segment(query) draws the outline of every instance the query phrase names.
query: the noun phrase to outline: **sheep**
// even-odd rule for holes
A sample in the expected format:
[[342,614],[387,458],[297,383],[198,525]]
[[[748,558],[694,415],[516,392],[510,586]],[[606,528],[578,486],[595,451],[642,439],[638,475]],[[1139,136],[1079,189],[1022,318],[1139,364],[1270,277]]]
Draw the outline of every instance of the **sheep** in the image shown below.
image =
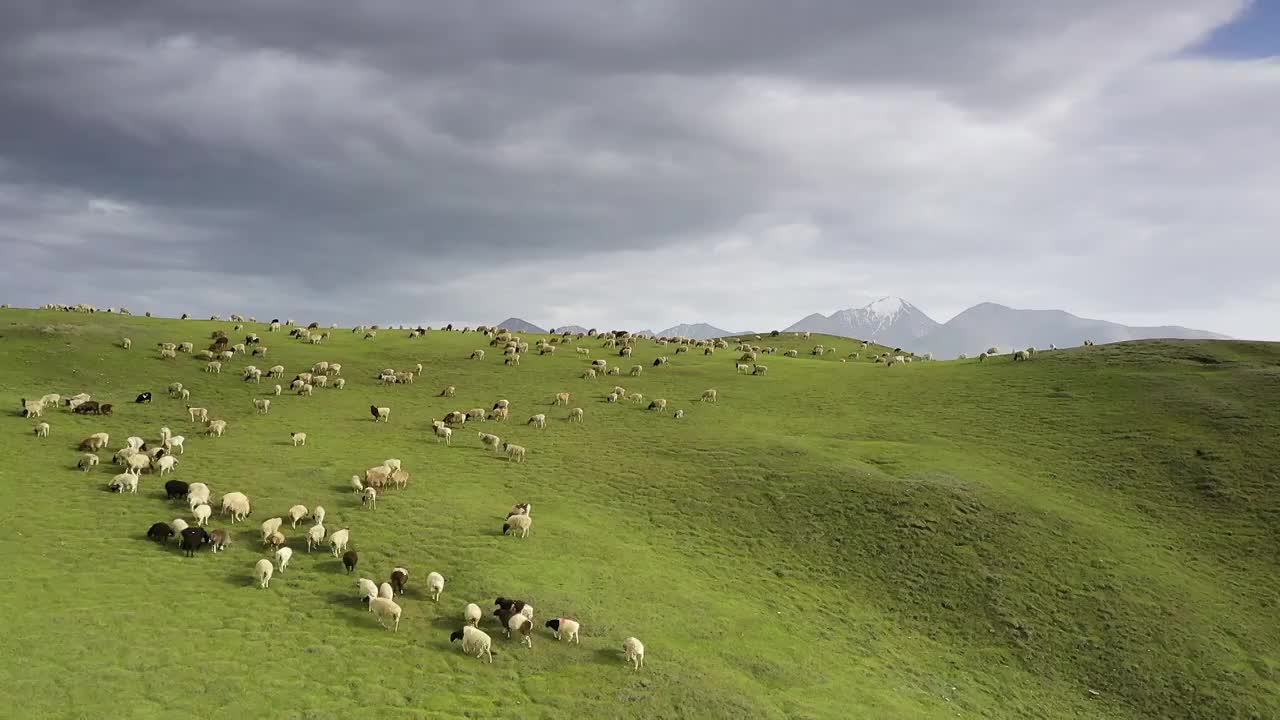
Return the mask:
[[187,528],[181,531],[180,548],[183,550],[186,557],[193,557],[200,547],[210,542],[210,534],[203,528]]
[[323,524],[325,518],[327,513],[324,507],[318,504],[311,512],[311,517],[314,524],[319,525]]
[[304,432],[293,432],[290,436],[294,447],[305,446],[307,441],[307,434]]
[[530,417],[526,424],[531,424],[537,429],[546,429],[546,414],[541,414],[536,414]]
[[378,598],[394,599],[394,589],[389,582],[383,582],[378,587]]
[[445,586],[445,579],[440,573],[432,571],[427,577],[427,584],[428,594],[434,602],[438,602]]
[[346,549],[349,542],[350,532],[348,528],[343,528],[336,531],[329,536],[329,542],[334,557],[339,557]]
[[146,534],[149,539],[159,543],[165,543],[168,539],[174,535],[173,529],[167,524],[163,522],[158,522],[151,525]]
[[666,364],[669,362],[669,357],[665,356],[661,356],[654,359],[653,366],[658,366]]
[[106,447],[110,439],[108,433],[99,432],[86,437],[79,445],[80,450],[92,452],[96,452]]
[[242,493],[237,492],[223,494],[221,501],[221,514],[226,514],[229,509],[232,514],[232,522],[234,523],[244,519],[250,514],[251,510],[250,503],[248,497]]
[[293,553],[292,549],[287,547],[282,547],[275,551],[275,557],[278,564],[279,573],[284,573]]
[[366,487],[362,494],[362,505],[376,510],[376,504],[377,492],[374,487]]
[[353,475],[350,482],[354,494],[363,494],[364,486],[359,476]]
[[207,484],[200,482],[196,482],[189,485],[187,491],[187,497],[190,505],[193,509],[198,504],[207,502],[210,497],[210,490]]
[[220,529],[214,531],[209,535],[211,548],[214,553],[224,550],[231,544],[231,538],[229,533],[225,530]]
[[128,457],[126,461],[126,470],[136,476],[141,474],[142,471],[150,468],[151,464],[151,457],[143,453],[138,453]]
[[166,455],[156,459],[151,463],[152,471],[162,475],[173,472],[174,467],[179,463],[178,459],[170,455]]
[[276,365],[268,369],[267,374],[266,372],[267,377],[279,377],[285,374],[285,367],[282,365]]
[[443,439],[446,445],[447,446],[451,444],[452,429],[447,427],[439,426],[433,426],[433,430],[438,442]]
[[627,399],[635,403],[642,402],[644,398],[643,394],[636,392],[629,395]]
[[204,369],[205,373],[219,374],[221,373],[222,363],[218,361],[212,361],[207,363]]
[[718,403],[718,393],[716,389],[708,389],[702,393],[701,400],[703,402]]
[[481,349],[477,349],[472,352],[469,359],[476,360],[483,360],[485,356],[485,350]]
[[[35,400],[30,401],[23,399],[21,400],[22,410],[22,416],[30,418],[34,417],[36,418],[41,417],[44,405],[41,401]],[[77,406],[76,411],[80,410]]]
[[225,431],[228,423],[224,420],[212,420],[207,423],[206,435],[213,437],[221,437]]
[[502,528],[502,532],[504,536],[510,531],[514,533],[519,532],[518,537],[527,539],[532,523],[531,517],[527,514],[509,516]]
[[567,642],[573,644],[581,644],[579,635],[580,623],[574,620],[563,618],[555,618],[546,622],[544,626],[551,629],[556,640],[561,640],[563,635]]
[[367,603],[378,597],[378,587],[376,583],[366,578],[359,578],[357,581],[358,596],[362,602]]
[[553,405],[558,406],[562,405],[567,406],[571,399],[571,394],[568,392],[561,392],[556,394],[553,401]]
[[482,611],[480,607],[474,603],[468,603],[464,609],[464,621],[466,625],[477,626],[482,618]]
[[625,660],[633,664],[636,672],[644,665],[644,646],[641,641],[634,637],[628,637],[623,644],[623,649],[625,656]]
[[285,546],[287,541],[283,533],[277,531],[264,538],[263,543],[264,548],[279,548]]
[[[487,656],[491,665],[493,661],[491,648],[492,642],[489,635],[471,624],[466,624],[462,629],[452,632],[449,641],[462,640],[462,650],[465,654],[481,659]],[[478,613],[480,608],[470,604],[467,608],[475,607]]]
[[180,518],[176,518],[169,523],[169,526],[173,529],[174,533],[180,536],[182,532],[188,528],[189,524],[184,520]]
[[364,480],[365,485],[377,488],[383,487],[390,478],[392,470],[384,465],[379,465],[366,470]]
[[179,454],[185,454],[185,436],[177,435],[166,439],[163,444],[166,450],[172,452],[173,449],[177,449]]
[[677,409],[674,414],[674,419],[682,419],[685,415],[685,411],[682,409]]
[[621,374],[621,369],[617,366],[611,366],[607,371],[606,375],[616,376]]
[[93,467],[99,464],[100,460],[96,454],[91,453],[87,453],[82,455],[76,466],[84,472],[88,472]]
[[519,366],[521,355],[517,352],[507,356],[504,361],[504,365],[513,366]]
[[160,351],[160,359],[176,359],[176,350],[162,349]]
[[193,517],[195,520],[197,526],[207,526],[208,520],[212,513],[212,508],[207,504],[200,504],[192,510]]
[[171,500],[173,499],[187,497],[190,493],[190,484],[179,480],[170,480],[165,483],[166,499]]
[[342,561],[345,569],[348,574],[352,572],[356,567],[359,560],[357,551],[349,550],[342,554]]
[[456,393],[456,388],[452,385],[444,387],[438,396],[441,397],[454,397]]
[[1024,350],[1017,350],[1013,355],[1014,361],[1022,361],[1030,359],[1030,354]]
[[255,565],[255,576],[259,583],[261,589],[268,589],[270,580],[274,572],[274,567],[270,560],[264,558],[257,561]]
[[494,614],[498,617],[504,628],[509,639],[513,630],[523,636],[520,644],[527,645],[531,650],[532,646],[532,621],[522,613],[500,607]]
[[442,422],[448,425],[461,425],[466,423],[467,415],[460,411],[449,411],[444,417]]
[[405,489],[409,483],[410,475],[407,471],[397,469],[392,471],[389,479],[391,484],[397,489]]
[[34,426],[33,430],[36,437],[48,437],[50,432],[50,425],[46,422],[42,422]]
[[305,519],[309,514],[307,507],[300,504],[291,507],[288,511],[288,515],[291,521],[291,527],[296,529],[298,522]]
[[400,567],[393,568],[390,578],[390,584],[393,591],[397,594],[403,595],[405,586],[406,586],[409,574],[406,568]]
[[207,408],[197,407],[192,407],[188,406],[187,408],[191,422],[207,422],[208,418],[208,412]]
[[387,628],[385,621],[388,619],[394,620],[393,631],[398,631],[398,625],[401,619],[402,609],[392,599],[378,597],[370,601],[370,609],[373,613],[382,627]]
[[569,422],[575,422],[582,423],[584,420],[584,409],[579,407],[571,409],[567,418]]
[[659,398],[652,401],[648,407],[648,410],[664,411],[667,406],[667,400]]
[[126,445],[135,450],[139,450],[142,446],[146,444],[144,439],[138,436],[131,436],[126,439]]
[[131,349],[132,345],[132,341],[129,337],[124,337],[121,341],[121,347],[126,350]]
[[764,365],[757,364],[753,366],[751,374],[756,375],[762,376],[766,375],[768,371],[768,367]]
[[514,461],[521,463],[525,462],[527,451],[525,447],[508,443],[503,443],[503,450],[507,456],[509,462]]
[[309,383],[303,383],[297,391],[298,396],[313,396],[313,386]]
[[500,408],[495,408],[489,412],[488,419],[503,422],[509,419],[509,409],[505,406]]
[[283,519],[279,517],[273,517],[261,523],[260,527],[263,539],[265,540],[272,534],[279,530],[283,522]]
[[499,436],[490,433],[478,432],[479,439],[486,448],[496,452],[501,445],[502,442]]
[[738,374],[747,374],[750,370],[750,366],[746,364],[742,363],[736,363],[736,370]]
[[375,422],[381,421],[384,422],[389,422],[389,417],[391,410],[389,407],[384,407],[370,406],[370,412]]
[[978,361],[983,363],[988,356],[988,354],[987,353],[983,352],[978,355]]
[[340,363],[330,363],[328,372],[332,376],[338,376],[341,374],[342,366]]
[[606,396],[605,401],[611,403],[616,403],[621,397],[616,393],[612,392]]

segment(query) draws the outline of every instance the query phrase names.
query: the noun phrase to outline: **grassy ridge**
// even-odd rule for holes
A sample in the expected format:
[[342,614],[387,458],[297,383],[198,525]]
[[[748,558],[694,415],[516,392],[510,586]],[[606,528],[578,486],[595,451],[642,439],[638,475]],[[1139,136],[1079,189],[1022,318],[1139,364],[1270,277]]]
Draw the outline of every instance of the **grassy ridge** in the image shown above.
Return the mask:
[[[284,717],[340,717],[358,706],[383,716],[625,717],[1268,717],[1280,715],[1280,632],[1278,624],[1280,348],[1254,342],[1143,342],[1041,354],[1028,363],[959,361],[890,367],[837,359],[856,347],[848,339],[778,337],[761,342],[802,351],[799,358],[768,357],[766,378],[734,374],[735,352],[681,354],[642,341],[633,359],[620,359],[588,340],[592,358],[646,366],[642,376],[580,380],[586,360],[568,349],[506,369],[495,350],[483,362],[464,359],[484,337],[439,331],[414,341],[393,330],[369,341],[340,330],[323,346],[302,345],[253,325],[271,349],[267,360],[238,358],[216,377],[190,357],[159,361],[155,342],[197,342],[232,324],[11,310],[0,312],[0,389],[8,399],[84,391],[117,405],[114,418],[87,418],[51,411],[52,438],[35,439],[29,421],[10,414],[1,424],[0,545],[16,579],[0,590],[10,629],[0,640],[0,670],[36,717],[168,717],[196,702],[218,714],[262,711],[265,695]],[[136,498],[106,494],[111,465],[79,474],[74,443],[92,431],[110,431],[114,450],[131,433],[154,439],[161,424],[190,439],[175,477],[250,494],[255,512],[228,554],[186,559],[141,537],[151,522],[187,516],[185,506],[164,501],[160,479],[144,476]],[[354,600],[354,583],[329,554],[306,554],[301,529],[286,532],[297,554],[267,592],[251,585],[258,523],[298,503],[327,507],[329,529],[350,526],[364,576],[383,581],[396,564],[413,571],[400,633],[384,632]],[[499,593],[529,599],[541,621],[560,613],[583,620],[583,648],[564,648],[540,632],[530,653],[495,635],[496,663],[482,666],[446,641],[466,602],[487,603]],[[513,421],[494,432],[531,450],[524,467],[489,457],[467,430],[448,449],[429,438],[429,420],[451,410],[490,405],[501,396],[513,401]],[[348,388],[279,398],[265,417],[254,414],[251,399],[271,387],[241,384],[239,366],[284,364],[291,374],[320,360],[343,362]],[[349,476],[388,457],[402,458],[414,482],[365,512],[346,487]],[[160,396],[175,379],[231,428],[222,440],[199,437],[180,403]],[[502,514],[517,500],[535,503],[533,534],[524,542],[499,536]],[[380,367],[409,368],[421,361],[426,376],[413,386],[380,387],[372,377]],[[646,671],[625,671],[619,645],[628,634],[646,641]],[[565,389],[587,413],[583,426],[568,424],[550,397]],[[431,569],[450,580],[438,607],[420,592]],[[602,401],[614,383],[645,394],[643,405]],[[682,421],[643,410],[657,396],[688,412]],[[392,406],[391,424],[372,423],[369,404]],[[536,411],[552,418],[545,432],[521,424]],[[721,391],[718,407],[696,402],[708,386]],[[290,448],[291,430],[308,432],[308,448]],[[839,350],[820,359],[806,355],[820,341]],[[151,407],[129,402],[144,389],[158,394]],[[446,383],[459,389],[455,399],[435,397]],[[671,367],[650,367],[659,354],[672,356]]]

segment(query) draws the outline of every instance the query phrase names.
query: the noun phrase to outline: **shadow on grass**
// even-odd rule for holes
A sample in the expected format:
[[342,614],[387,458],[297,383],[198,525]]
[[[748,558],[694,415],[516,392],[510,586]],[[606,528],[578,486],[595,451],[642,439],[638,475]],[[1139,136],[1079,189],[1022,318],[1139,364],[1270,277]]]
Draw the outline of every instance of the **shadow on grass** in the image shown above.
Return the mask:
[[591,656],[594,662],[598,664],[609,665],[618,665],[623,661],[624,655],[620,649],[621,645],[619,643],[619,648],[598,648],[591,652]]

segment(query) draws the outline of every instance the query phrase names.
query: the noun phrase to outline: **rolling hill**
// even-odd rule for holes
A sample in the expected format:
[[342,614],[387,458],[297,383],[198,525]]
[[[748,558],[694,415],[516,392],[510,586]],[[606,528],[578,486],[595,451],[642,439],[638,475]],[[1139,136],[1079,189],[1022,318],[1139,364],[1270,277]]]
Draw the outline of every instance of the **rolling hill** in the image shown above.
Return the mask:
[[[886,369],[842,337],[779,335],[767,376],[737,374],[733,348],[706,355],[640,341],[630,359],[584,339],[591,355],[527,353],[519,367],[504,366],[500,351],[469,361],[482,336],[436,330],[419,339],[390,329],[369,340],[340,329],[316,346],[250,325],[10,309],[0,310],[0,387],[12,411],[0,419],[0,547],[10,579],[0,590],[7,630],[0,637],[0,674],[23,717],[166,717],[197,704],[209,716],[349,717],[355,707],[381,717],[910,718],[1280,718],[1280,443],[1280,345],[1232,341],[1144,341],[1040,353],[1032,360],[918,362]],[[235,526],[215,512],[211,527],[232,530],[231,548],[190,558],[144,537],[151,523],[191,517],[185,502],[166,500],[162,485],[170,477],[249,495],[254,514]],[[251,577],[262,552],[258,524],[298,503],[327,508],[327,529],[349,528],[361,563],[352,576],[323,548],[307,553],[302,528],[283,527],[295,556],[265,591]],[[480,625],[493,637],[493,665],[466,656],[449,639],[469,601],[491,611],[496,596],[525,598],[537,608],[532,650],[505,638],[490,615]],[[112,453],[134,434],[154,443],[161,425],[188,438],[173,476],[142,475],[138,495],[108,494]],[[201,347],[215,330],[260,333],[271,359],[237,357],[216,375],[188,354],[161,360],[156,343],[190,341]],[[240,380],[240,366],[284,364],[287,379],[318,361],[342,362],[346,388],[318,387],[308,398]],[[411,570],[398,632],[382,629],[356,597],[357,576],[383,581],[397,565]],[[84,391],[116,406],[109,418],[47,409],[51,434],[41,439],[17,412],[19,399]],[[363,510],[348,479],[387,458],[399,458],[413,479]],[[489,406],[509,398],[514,419],[457,428],[448,446],[431,438],[430,422],[450,410]],[[165,388],[176,381],[229,428],[222,438],[209,438]],[[78,441],[98,430],[112,435],[101,466],[80,472]],[[481,447],[477,429],[529,448],[527,464],[510,463]],[[530,538],[503,537],[499,528],[516,502],[534,504]],[[556,643],[542,623],[557,615],[582,621],[582,646]],[[621,642],[630,635],[646,643],[645,669],[633,672],[622,661]],[[622,363],[622,377],[583,380],[582,369],[595,358]],[[379,385],[380,368],[424,368],[414,384]],[[566,390],[586,422],[570,424],[551,398]],[[424,577],[435,570],[448,580],[439,604],[426,597]],[[604,401],[614,383],[644,395],[645,403]],[[369,405],[391,407],[390,423],[372,422]],[[523,422],[536,412],[549,415],[545,431]],[[272,399],[269,414],[255,413],[253,398]],[[290,431],[308,432],[306,447],[292,447]],[[717,404],[697,401],[707,387],[720,391]],[[819,342],[837,349],[819,358],[807,353]],[[669,400],[665,413],[645,410],[656,397]],[[155,393],[150,405],[131,402],[143,390]]]

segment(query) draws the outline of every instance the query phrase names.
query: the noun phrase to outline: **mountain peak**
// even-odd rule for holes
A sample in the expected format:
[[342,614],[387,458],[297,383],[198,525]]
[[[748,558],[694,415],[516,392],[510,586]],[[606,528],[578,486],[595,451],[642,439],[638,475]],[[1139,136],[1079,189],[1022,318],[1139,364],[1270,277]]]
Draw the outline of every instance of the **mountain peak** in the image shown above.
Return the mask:
[[547,331],[538,327],[527,321],[519,318],[511,317],[496,326],[498,327],[517,332],[540,334],[546,333]]
[[882,317],[892,317],[905,308],[911,305],[899,297],[886,296],[880,298],[862,308],[872,314]]

